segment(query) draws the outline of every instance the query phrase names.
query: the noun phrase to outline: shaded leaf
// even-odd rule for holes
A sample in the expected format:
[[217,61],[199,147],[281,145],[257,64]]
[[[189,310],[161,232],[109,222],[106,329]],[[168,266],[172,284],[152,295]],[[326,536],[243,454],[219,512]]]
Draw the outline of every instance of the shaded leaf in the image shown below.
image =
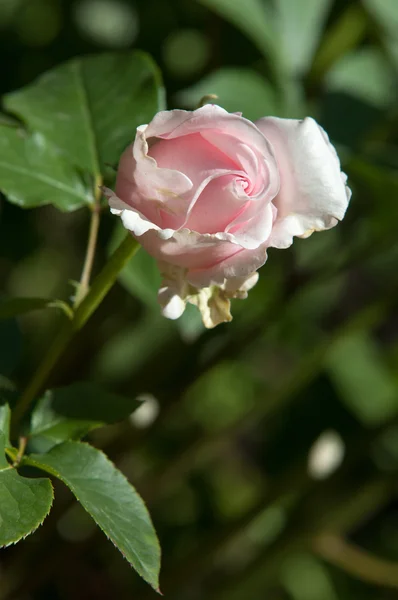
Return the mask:
[[348,5],[340,17],[324,34],[319,48],[314,59],[311,71],[311,77],[315,80],[323,76],[338,59],[357,46],[365,36],[367,32],[368,20],[361,6],[355,5]]
[[106,163],[115,164],[124,148],[134,139],[136,127],[149,121],[162,106],[161,83],[159,71],[149,56],[140,52],[110,53],[74,59],[46,73],[29,86],[5,96],[4,103],[6,108],[23,119],[31,129],[41,133],[65,155],[72,164],[95,175],[104,170]]
[[140,249],[136,255],[134,261],[130,261],[120,273],[119,279],[123,286],[133,295],[147,305],[158,311],[160,310],[157,298],[158,292],[160,286],[161,278],[159,270],[155,259],[144,250]]
[[[180,103],[191,108],[196,107],[203,96],[210,93],[218,95],[216,102],[230,112],[242,112],[243,116],[251,120],[255,120],[267,115],[278,115],[280,107],[275,90],[263,77],[251,69],[227,67],[213,72],[194,85],[180,92],[177,97]],[[245,93],[241,94],[244,88]]]
[[176,325],[173,321],[166,319],[162,316],[159,307],[155,307],[157,312],[148,310],[140,319],[122,328],[103,345],[96,357],[94,369],[94,375],[104,381],[112,381],[117,382],[124,378],[134,376],[147,361],[169,343],[177,336]]
[[66,442],[51,449],[46,455],[32,455],[27,459],[27,463],[42,469],[62,480],[70,489],[99,526],[141,576],[157,590],[160,565],[160,551],[158,541],[148,512],[141,498],[125,477],[108,459],[103,453],[87,444],[76,442]]
[[[157,263],[155,259],[147,253],[144,249],[140,248],[136,254],[133,261],[129,261],[119,274],[119,281],[133,296],[140,300],[146,305],[154,309],[159,312],[160,310],[157,298],[158,291],[160,286],[161,278]],[[125,236],[125,229],[118,224],[115,229],[109,248],[109,253],[112,253]]]
[[49,512],[53,501],[53,490],[50,480],[46,478],[34,479],[28,479],[19,475],[16,470],[7,462],[4,452],[6,437],[0,432],[0,548],[16,542],[34,532],[42,523]]
[[127,417],[140,405],[137,400],[108,392],[98,385],[88,382],[78,382],[65,387],[59,388],[46,392],[42,399],[37,403],[32,414],[30,434],[44,436],[56,442],[60,442],[69,439],[79,439],[94,429],[110,423],[114,423]]
[[321,36],[324,24],[333,0],[303,0],[299,2],[293,2],[289,0],[274,0],[273,2],[264,0],[243,0],[235,3],[228,0],[198,0],[203,4],[216,12],[229,21],[244,33],[270,61],[273,68],[278,77],[304,73],[309,67]]
[[71,309],[63,302],[58,300],[42,298],[9,298],[0,300],[0,319],[6,319],[14,317],[24,313],[47,308],[60,308],[68,313]]
[[275,15],[269,2],[267,3],[260,0],[245,0],[241,1],[221,0],[199,0],[200,3],[213,10],[243,32],[247,37],[253,41],[261,52],[267,56],[275,56],[277,52],[277,38],[275,34]]
[[330,376],[341,396],[342,401],[352,410],[359,419],[365,423],[375,424],[382,423],[398,412],[398,387],[393,376],[383,362],[381,354],[371,337],[367,333],[361,332],[356,334],[352,334],[343,338],[334,344],[329,352],[326,363]]
[[18,129],[0,125],[0,190],[7,196],[8,200],[24,208],[31,208],[51,203],[61,210],[66,211],[72,211],[92,201],[92,196],[75,170],[65,162],[43,136],[37,133],[30,135]]

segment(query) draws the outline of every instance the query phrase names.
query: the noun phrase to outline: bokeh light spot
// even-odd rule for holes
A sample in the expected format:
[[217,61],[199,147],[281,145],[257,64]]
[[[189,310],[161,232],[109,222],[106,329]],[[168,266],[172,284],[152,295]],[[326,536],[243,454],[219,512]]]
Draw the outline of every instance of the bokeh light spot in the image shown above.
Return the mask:
[[165,41],[163,49],[163,57],[168,70],[176,75],[183,77],[188,77],[200,71],[205,67],[210,55],[210,44],[209,40],[201,31],[192,29],[185,29],[171,33]]
[[122,48],[131,45],[137,36],[139,28],[138,16],[133,6],[124,2],[116,0],[83,0],[75,5],[75,18],[77,25],[83,36],[95,43],[100,45],[117,48]]

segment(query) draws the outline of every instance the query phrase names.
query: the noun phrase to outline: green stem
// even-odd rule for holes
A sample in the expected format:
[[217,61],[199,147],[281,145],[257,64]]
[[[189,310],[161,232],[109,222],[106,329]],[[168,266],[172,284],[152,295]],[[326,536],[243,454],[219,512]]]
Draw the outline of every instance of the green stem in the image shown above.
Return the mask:
[[85,259],[79,286],[78,287],[74,304],[75,309],[82,301],[89,291],[89,285],[92,269],[94,264],[95,252],[98,236],[100,221],[101,206],[100,202],[101,194],[100,186],[102,185],[102,176],[97,176],[96,181],[94,198],[94,202],[92,209],[87,247]]
[[42,391],[51,372],[76,332],[82,328],[114,284],[119,273],[139,248],[139,244],[129,233],[124,240],[109,259],[102,270],[94,280],[90,290],[76,309],[72,320],[64,323],[41,364],[20,399],[13,412],[13,424],[14,428],[20,421],[34,400]]

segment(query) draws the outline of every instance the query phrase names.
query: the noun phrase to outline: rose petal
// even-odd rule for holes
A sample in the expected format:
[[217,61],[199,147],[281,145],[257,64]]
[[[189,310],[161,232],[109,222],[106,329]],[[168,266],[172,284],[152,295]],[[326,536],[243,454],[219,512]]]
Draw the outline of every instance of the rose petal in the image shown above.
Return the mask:
[[124,226],[138,238],[142,246],[154,257],[187,269],[193,269],[200,268],[205,269],[209,268],[241,251],[241,247],[237,244],[234,235],[226,233],[202,234],[187,229],[175,230],[169,228],[163,229],[148,219],[140,212],[132,208],[120,199],[110,190],[104,189],[104,193],[108,198],[112,213],[120,216]]
[[234,184],[237,175],[229,173],[228,175],[221,173],[208,182],[198,197],[189,214],[185,227],[200,233],[214,233],[228,231],[228,227],[232,221],[238,217],[248,202],[247,196],[240,197],[235,193]]
[[206,130],[216,130],[236,138],[264,156],[273,155],[272,147],[264,136],[254,123],[234,113],[229,113],[218,105],[208,104],[194,111],[175,110],[159,112],[147,127],[145,134],[148,139],[152,137],[160,137],[166,139],[170,139],[198,132],[205,136]]
[[206,140],[199,133],[187,135],[177,138],[156,141],[149,151],[150,156],[155,159],[158,167],[169,169],[173,167],[187,175],[193,184],[192,194],[185,211],[185,218],[176,220],[174,215],[163,214],[162,226],[178,228],[186,227],[201,233],[214,233],[224,231],[225,227],[242,208],[247,198],[238,198],[230,193],[226,193],[227,198],[223,199],[223,190],[227,187],[223,182],[225,174],[244,177],[244,172],[240,171],[232,160]]
[[343,218],[350,198],[350,190],[345,185],[346,177],[340,170],[340,165],[337,155],[326,134],[311,117],[302,121],[267,117],[256,122],[257,126],[270,141],[273,146],[278,163],[281,180],[280,192],[274,200],[274,204],[278,212],[269,241],[269,246],[285,248],[291,245],[294,236],[308,236],[314,231],[331,228]]
[[120,159],[116,184],[116,195],[132,207],[136,209],[161,227],[161,210],[180,216],[184,219],[192,194],[193,183],[186,175],[174,169],[158,168],[155,160],[147,155],[148,145],[145,136],[145,126],[137,129],[136,139],[133,145],[127,148]]
[[245,278],[262,266],[267,261],[267,242],[253,250],[241,249],[235,254],[213,265],[206,268],[189,269],[187,273],[187,280],[194,286],[199,288],[214,285],[227,285],[225,280],[240,278]]
[[273,224],[274,210],[272,204],[270,203],[264,205],[256,202],[249,202],[246,207],[226,228],[226,233],[232,233],[239,244],[246,249],[253,250],[269,239],[272,231]]

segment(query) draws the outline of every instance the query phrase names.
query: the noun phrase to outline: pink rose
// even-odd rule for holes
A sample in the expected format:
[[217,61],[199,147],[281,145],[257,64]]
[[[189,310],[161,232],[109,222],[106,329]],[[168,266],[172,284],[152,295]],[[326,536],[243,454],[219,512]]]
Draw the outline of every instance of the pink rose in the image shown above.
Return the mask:
[[295,120],[266,117],[254,123],[237,114],[231,114],[216,105],[206,105],[194,111],[173,110],[158,113],[150,124],[138,127],[135,142],[124,151],[119,164],[115,194],[107,189],[111,211],[120,216],[124,225],[158,261],[163,278],[159,299],[164,315],[174,319],[183,313],[187,301],[199,305],[206,326],[211,327],[220,322],[230,320],[229,299],[235,297],[244,298],[258,279],[257,269],[266,262],[268,247],[286,248],[291,245],[294,236],[307,237],[313,232],[330,228],[343,218],[350,198],[350,192],[337,155],[326,134],[313,119]]

